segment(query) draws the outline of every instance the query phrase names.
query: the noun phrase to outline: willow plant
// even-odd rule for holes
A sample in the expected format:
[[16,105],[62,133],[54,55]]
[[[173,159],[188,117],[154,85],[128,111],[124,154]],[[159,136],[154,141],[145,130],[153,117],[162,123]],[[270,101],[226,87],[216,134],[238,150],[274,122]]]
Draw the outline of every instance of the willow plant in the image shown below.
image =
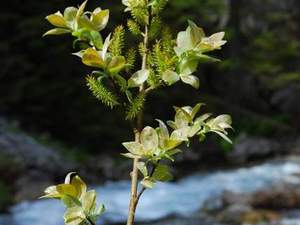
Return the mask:
[[[226,130],[231,128],[231,117],[227,115],[220,115],[214,118],[211,113],[198,114],[204,104],[200,103],[193,106],[175,107],[175,119],[165,122],[157,119],[158,127],[144,126],[143,118],[145,101],[151,92],[174,85],[178,82],[182,82],[195,88],[199,89],[199,80],[195,73],[200,64],[208,62],[215,62],[220,61],[208,55],[209,52],[220,49],[226,43],[224,39],[224,31],[207,36],[202,29],[193,22],[189,20],[186,30],[179,32],[175,38],[161,22],[160,15],[169,0],[123,0],[122,2],[129,17],[126,28],[121,25],[105,38],[101,34],[109,20],[109,10],[98,8],[92,11],[85,11],[87,1],[78,7],[67,7],[63,13],[57,12],[45,18],[55,27],[43,35],[54,35],[69,34],[74,38],[73,47],[80,50],[73,54],[79,57],[84,65],[91,67],[91,72],[86,77],[86,83],[92,94],[101,102],[112,109],[122,110],[124,114],[124,119],[131,122],[133,128],[134,140],[123,143],[125,152],[121,154],[133,161],[133,168],[131,172],[131,190],[127,225],[133,225],[137,206],[140,198],[146,189],[153,188],[157,182],[165,182],[173,179],[167,161],[175,161],[175,156],[183,151],[179,148],[183,144],[189,145],[190,139],[195,138],[202,142],[208,133],[213,132],[219,135],[227,141],[231,143]],[[67,175],[65,183],[47,188],[43,197],[61,199],[67,207],[64,217],[66,225],[95,225],[98,216],[104,211],[104,206],[96,207],[96,191],[87,191],[86,185],[76,173],[71,173]],[[128,46],[125,39],[131,33],[140,42],[135,46]]]

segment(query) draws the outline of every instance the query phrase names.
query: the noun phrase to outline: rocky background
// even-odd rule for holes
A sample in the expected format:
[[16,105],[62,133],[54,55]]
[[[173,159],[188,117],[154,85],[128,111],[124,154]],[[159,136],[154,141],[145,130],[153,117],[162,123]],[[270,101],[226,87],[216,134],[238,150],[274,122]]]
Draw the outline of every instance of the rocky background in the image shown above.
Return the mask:
[[[128,179],[129,162],[120,157],[120,143],[132,138],[127,123],[122,120],[118,112],[111,113],[91,96],[84,84],[85,67],[70,55],[72,48],[69,38],[42,38],[41,35],[49,28],[44,18],[47,14],[81,2],[66,0],[37,1],[31,0],[10,0],[1,6],[0,22],[1,26],[0,49],[2,57],[0,66],[0,211],[7,211],[10,205],[26,199],[34,199],[41,194],[42,189],[52,183],[61,181],[67,171],[78,170],[90,183],[100,183],[106,180]],[[188,0],[182,1],[172,0],[164,13],[164,21],[174,32],[185,29],[187,19],[191,19],[203,26],[208,33],[226,30],[228,43],[216,56],[222,59],[221,63],[213,65],[204,65],[199,72],[201,87],[198,92],[182,85],[153,94],[148,101],[146,120],[151,126],[155,118],[167,119],[171,117],[172,105],[192,104],[201,101],[208,103],[207,111],[228,113],[233,116],[235,131],[231,134],[235,144],[231,146],[215,137],[210,137],[205,144],[193,145],[194,151],[188,151],[178,159],[174,171],[177,179],[197,171],[206,171],[252,165],[262,161],[300,155],[300,38],[300,1],[292,0],[281,1],[271,0],[260,1],[256,0]],[[278,184],[271,190],[262,190],[247,196],[234,193],[224,193],[220,207],[207,209],[207,213],[220,222],[235,224],[241,224],[240,220],[253,222],[268,220],[279,217],[282,210],[300,208],[300,197],[299,186],[288,184]],[[111,20],[107,33],[117,24],[125,24],[125,16],[120,16],[123,9],[119,1],[103,1],[99,2],[90,0],[88,7],[94,8],[98,3],[105,8],[111,8]],[[200,220],[196,215],[191,221]],[[171,220],[172,225],[177,224]],[[168,223],[168,217],[164,223]]]

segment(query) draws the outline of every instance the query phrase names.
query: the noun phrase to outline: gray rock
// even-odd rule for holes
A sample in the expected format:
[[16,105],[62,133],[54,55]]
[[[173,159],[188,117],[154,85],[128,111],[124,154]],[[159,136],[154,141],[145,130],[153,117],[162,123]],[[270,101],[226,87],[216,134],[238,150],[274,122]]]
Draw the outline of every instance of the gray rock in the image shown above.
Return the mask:
[[231,205],[226,208],[220,213],[219,213],[217,217],[220,222],[222,223],[237,224],[241,224],[241,223],[243,220],[244,215],[245,215],[252,212],[253,211],[252,207],[245,205],[237,204],[233,204],[235,205]]
[[259,137],[250,137],[244,134],[245,135],[241,135],[235,143],[233,150],[227,156],[230,162],[236,163],[240,164],[245,163],[252,159],[259,159],[269,157],[278,154],[282,153],[283,149],[279,142],[275,141],[275,140]]

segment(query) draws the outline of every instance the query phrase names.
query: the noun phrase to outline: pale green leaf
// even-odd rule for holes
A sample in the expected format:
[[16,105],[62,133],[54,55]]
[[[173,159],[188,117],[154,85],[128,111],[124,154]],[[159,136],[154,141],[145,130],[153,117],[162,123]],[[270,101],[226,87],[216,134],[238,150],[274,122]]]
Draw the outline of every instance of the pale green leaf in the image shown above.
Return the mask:
[[43,34],[43,36],[52,35],[59,35],[68,33],[72,32],[68,29],[62,28],[56,28],[52,29]]
[[82,56],[82,61],[85,65],[93,67],[102,68],[106,67],[105,66],[105,63],[101,57],[99,52],[92,48],[87,48],[89,49],[86,49]]
[[111,61],[109,63],[107,67],[108,70],[110,74],[118,74],[125,66],[126,62],[124,57],[122,56],[117,56],[113,57]]
[[96,8],[92,14],[91,19],[92,24],[93,24],[97,31],[99,31],[103,30],[106,26],[108,22],[109,18],[109,10],[102,10],[99,8]]
[[151,127],[147,126],[142,131],[140,137],[141,144],[142,144],[144,149],[147,150],[152,150],[157,148],[158,146],[158,136],[156,130]]
[[57,13],[53,14],[47,16],[46,19],[53,25],[57,27],[64,28],[68,27],[67,26],[67,25],[64,18],[60,12],[58,11]]
[[166,71],[162,74],[162,79],[166,84],[171,85],[175,83],[180,79],[179,75],[176,72],[168,70]]
[[96,203],[96,194],[95,190],[90,190],[92,191],[85,192],[83,196],[82,197],[82,208],[85,210],[83,211],[90,212],[94,207],[95,209]]
[[198,89],[200,85],[199,78],[193,75],[181,75],[180,77],[182,81],[183,82],[190,85],[196,89]]
[[144,178],[141,182],[141,183],[145,188],[152,189],[155,185],[155,181],[153,179],[149,178]]
[[169,170],[169,167],[168,166],[159,164],[156,168],[152,176],[153,179],[155,180],[164,182],[169,181],[173,179],[173,177]]
[[145,162],[140,162],[142,161],[138,162],[137,166],[138,170],[142,173],[144,177],[147,177],[148,176],[148,172]]
[[128,151],[134,155],[142,155],[143,153],[143,147],[140,143],[136,142],[125,142],[121,144],[128,150]]
[[131,78],[128,81],[128,87],[132,88],[134,87],[138,87],[144,83],[148,78],[150,74],[150,71],[146,69],[142,69],[144,70],[140,70],[133,74]]
[[68,208],[64,215],[64,220],[66,225],[80,225],[86,218],[86,217],[81,207],[71,207],[73,208]]

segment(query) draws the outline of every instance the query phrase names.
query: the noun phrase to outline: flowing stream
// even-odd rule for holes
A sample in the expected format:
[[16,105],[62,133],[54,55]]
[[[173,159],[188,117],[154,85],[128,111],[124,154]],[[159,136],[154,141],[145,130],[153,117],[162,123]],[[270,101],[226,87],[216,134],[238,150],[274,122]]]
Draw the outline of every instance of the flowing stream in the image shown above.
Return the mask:
[[[141,200],[138,208],[136,220],[141,221],[147,221],[156,220],[171,215],[187,216],[195,213],[203,206],[204,202],[210,199],[218,199],[224,190],[228,190],[243,193],[252,192],[256,190],[270,186],[274,183],[283,181],[294,182],[300,182],[293,174],[300,172],[300,165],[299,161],[292,160],[281,162],[267,163],[247,168],[243,168],[225,171],[218,171],[210,173],[192,175],[173,183],[160,183],[152,190],[147,190]],[[62,215],[64,210],[61,203],[55,200],[39,200],[30,202],[22,202],[12,207],[9,215],[0,215],[0,224],[7,225],[63,225]],[[104,186],[95,187],[99,194],[98,201],[105,204],[106,208],[106,212],[98,223],[103,224],[122,222],[126,219],[129,196],[130,184],[127,180],[118,182],[107,182]]]

